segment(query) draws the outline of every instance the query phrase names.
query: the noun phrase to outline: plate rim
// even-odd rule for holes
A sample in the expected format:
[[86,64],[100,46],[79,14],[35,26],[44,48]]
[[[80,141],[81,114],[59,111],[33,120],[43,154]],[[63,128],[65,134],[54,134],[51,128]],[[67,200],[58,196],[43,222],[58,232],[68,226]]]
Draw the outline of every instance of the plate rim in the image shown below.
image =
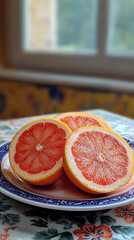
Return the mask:
[[[71,200],[57,199],[49,197],[41,196],[37,194],[26,191],[14,185],[4,177],[4,176],[1,169],[1,163],[4,156],[8,153],[10,142],[8,142],[0,146],[0,192],[9,197],[20,202],[34,206],[51,209],[57,210],[72,211],[93,211],[98,210],[109,209],[129,204],[134,200],[134,187],[123,193],[119,194],[116,196],[107,197],[87,200]],[[127,138],[124,138],[130,146],[132,144],[134,149],[134,141]]]

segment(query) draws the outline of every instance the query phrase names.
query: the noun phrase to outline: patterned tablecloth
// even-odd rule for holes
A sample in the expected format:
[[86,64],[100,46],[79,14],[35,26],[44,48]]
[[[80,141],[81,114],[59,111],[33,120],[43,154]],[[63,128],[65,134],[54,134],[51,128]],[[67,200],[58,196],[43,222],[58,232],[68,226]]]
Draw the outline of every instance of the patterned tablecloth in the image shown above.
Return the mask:
[[[10,198],[0,192],[0,239],[6,240],[17,240],[21,239],[28,240],[32,239],[35,240],[51,240],[71,240],[75,239],[80,240],[86,239],[95,240],[123,240],[121,239],[130,240],[134,240],[134,204],[132,203],[128,205],[118,207],[111,209],[105,209],[97,211],[80,211],[82,212],[74,211],[68,211],[52,210],[28,205]],[[101,110],[93,110],[88,112],[90,112],[100,117],[106,121],[111,126],[114,131],[118,133],[124,137],[134,140],[134,120]],[[36,116],[38,117],[32,117],[19,119],[15,119],[0,121],[0,146],[10,141],[16,132],[21,126],[34,119],[40,117]]]

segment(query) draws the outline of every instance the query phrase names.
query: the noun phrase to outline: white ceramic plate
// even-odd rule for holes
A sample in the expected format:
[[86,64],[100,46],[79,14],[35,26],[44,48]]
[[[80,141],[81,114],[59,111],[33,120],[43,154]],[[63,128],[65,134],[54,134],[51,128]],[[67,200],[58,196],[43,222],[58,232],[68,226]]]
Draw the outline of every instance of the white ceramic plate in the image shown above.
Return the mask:
[[[126,186],[121,188],[118,190],[108,194],[102,195],[92,195],[84,192],[75,187],[64,174],[55,184],[43,187],[35,187],[27,183],[15,175],[10,166],[8,156],[9,144],[11,143],[7,143],[0,147],[0,192],[14,199],[24,203],[44,208],[72,211],[90,211],[106,209],[117,207],[131,203],[134,199],[134,175],[131,181]],[[134,149],[134,141],[126,139],[133,151]]]

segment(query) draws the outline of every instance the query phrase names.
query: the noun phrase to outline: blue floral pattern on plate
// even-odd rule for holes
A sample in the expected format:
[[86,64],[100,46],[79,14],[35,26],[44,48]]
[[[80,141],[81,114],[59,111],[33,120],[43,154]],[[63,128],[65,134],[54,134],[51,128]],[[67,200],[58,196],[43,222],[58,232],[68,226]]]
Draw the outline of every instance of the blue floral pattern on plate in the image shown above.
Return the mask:
[[[8,181],[3,175],[1,169],[1,163],[3,158],[8,152],[10,143],[7,143],[0,147],[0,184],[1,192],[10,197],[19,201],[32,205],[46,208],[62,210],[82,211],[93,210],[106,209],[115,207],[130,203],[134,200],[134,188],[131,189],[121,194],[114,196],[101,198],[97,198],[92,200],[71,200],[55,199],[37,195],[30,192],[25,191],[17,187]],[[134,150],[134,141],[126,139],[125,139],[133,150]]]

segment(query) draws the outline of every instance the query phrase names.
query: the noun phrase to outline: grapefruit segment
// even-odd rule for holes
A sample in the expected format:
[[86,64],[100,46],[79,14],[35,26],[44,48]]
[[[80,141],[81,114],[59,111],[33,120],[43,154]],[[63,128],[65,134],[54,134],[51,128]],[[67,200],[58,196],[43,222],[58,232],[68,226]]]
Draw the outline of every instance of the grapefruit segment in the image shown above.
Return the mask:
[[56,115],[55,118],[61,121],[67,125],[73,131],[81,127],[88,126],[96,126],[103,127],[107,129],[111,130],[111,128],[105,121],[98,117],[92,114],[84,112],[66,112],[68,113],[64,113]]
[[15,173],[21,178],[32,184],[37,185],[43,185],[50,184],[56,181],[62,171],[62,163],[64,152],[64,148],[66,140],[71,134],[71,130],[65,124],[58,120],[49,118],[45,118],[36,120],[29,123],[22,127],[16,134],[10,144],[9,151],[9,158],[10,164]]
[[129,182],[134,171],[134,158],[133,153],[131,149],[125,140],[120,136],[114,132],[110,130],[104,128],[92,126],[92,127],[86,126],[88,127],[82,127],[73,132],[71,136],[68,139],[65,145],[65,158],[63,163],[64,169],[66,173],[69,178],[76,186],[85,191],[91,193],[105,193],[113,191],[124,185]]

